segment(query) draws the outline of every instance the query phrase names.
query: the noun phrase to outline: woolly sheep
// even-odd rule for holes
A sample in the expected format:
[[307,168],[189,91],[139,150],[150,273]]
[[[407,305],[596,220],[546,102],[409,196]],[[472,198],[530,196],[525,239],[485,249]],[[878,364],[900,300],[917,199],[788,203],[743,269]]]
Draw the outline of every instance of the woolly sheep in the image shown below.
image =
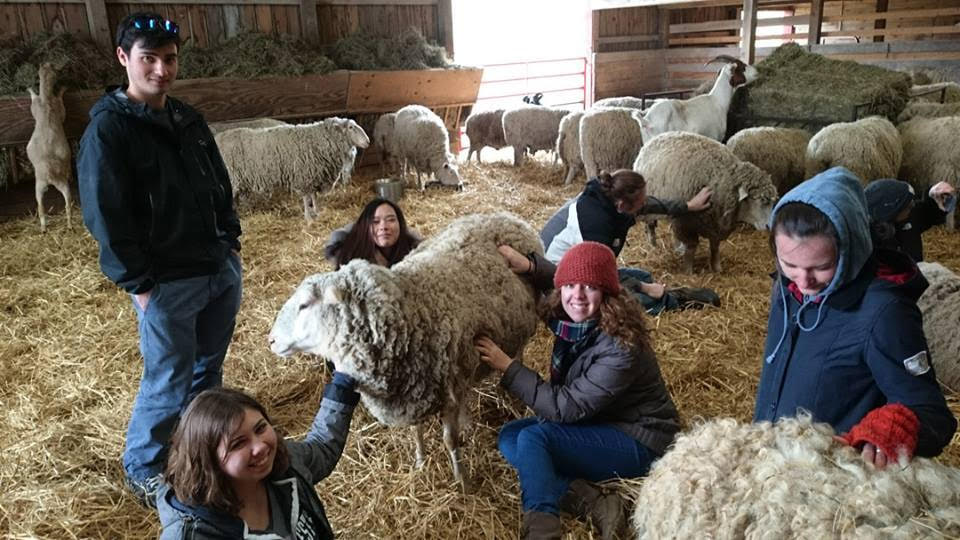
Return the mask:
[[580,122],[585,112],[572,112],[561,119],[556,146],[556,151],[562,162],[567,169],[564,185],[570,184],[574,178],[583,171],[583,161],[581,156],[580,137]]
[[[618,107],[638,109],[643,109],[644,101],[643,99],[631,96],[622,96],[616,97],[605,98],[594,102],[593,107]],[[652,105],[653,101],[649,100],[646,105]]]
[[923,315],[924,333],[927,339],[929,350],[937,377],[941,384],[952,392],[960,392],[960,325],[960,276],[938,263],[922,262],[917,264],[929,285],[917,302]]
[[448,132],[443,122],[431,109],[418,105],[408,105],[397,111],[394,127],[394,135],[398,158],[408,166],[413,167],[416,172],[418,185],[421,191],[425,189],[426,179],[421,179],[421,173],[426,173],[428,180],[430,173],[443,185],[462,187],[462,183],[454,157],[450,152]]
[[379,160],[382,174],[388,172],[392,174],[400,171],[400,165],[398,161],[399,152],[394,134],[395,127],[396,113],[387,113],[378,117],[374,127],[373,136],[373,141],[379,152]]
[[602,169],[611,172],[623,168],[631,168],[643,144],[643,140],[640,123],[637,118],[639,111],[629,108],[612,108],[605,107],[588,110],[581,119],[579,132],[581,155],[587,178],[595,177]]
[[288,125],[285,121],[269,118],[257,118],[255,119],[226,122],[209,123],[209,128],[214,135],[231,129],[242,128],[264,128]]
[[65,111],[62,98],[66,87],[54,94],[56,74],[51,63],[44,63],[39,69],[39,95],[34,92],[32,88],[28,88],[31,99],[30,110],[35,122],[34,129],[26,148],[28,158],[34,168],[35,180],[35,194],[42,233],[46,231],[46,216],[43,204],[43,196],[49,186],[53,186],[63,195],[68,228],[72,227],[71,218],[71,200],[69,183],[72,176],[71,152],[63,126]]
[[[917,194],[926,197],[930,187],[941,181],[947,181],[955,187],[960,187],[960,155],[953,145],[960,137],[960,117],[943,117],[939,118],[916,118],[898,126],[903,147],[903,160],[897,177],[913,185]],[[947,220],[948,228],[955,229],[955,211],[949,215]]]
[[903,152],[899,134],[895,126],[888,119],[878,116],[873,116],[861,120],[830,124],[815,134],[808,143],[806,153],[805,178],[809,178],[827,169],[837,166],[844,166],[856,175],[864,185],[876,179],[896,177],[900,168]]
[[654,464],[641,489],[632,520],[638,538],[900,538],[904,539],[956,537],[960,532],[960,471],[926,458],[916,458],[907,466],[889,465],[882,470],[866,464],[856,449],[835,440],[831,426],[812,422],[807,415],[772,423],[742,424],[730,418],[709,420],[678,436],[672,448]]
[[633,168],[646,178],[648,195],[661,199],[690,200],[704,185],[712,188],[711,206],[704,211],[671,217],[675,236],[685,247],[683,258],[685,272],[692,273],[695,252],[701,236],[710,240],[710,267],[715,272],[720,272],[719,253],[720,242],[728,237],[736,227],[737,222],[747,223],[759,230],[766,229],[777,195],[769,175],[754,165],[740,160],[723,144],[701,135],[684,132],[669,132],[658,136],[643,146]]
[[726,143],[735,156],[742,160],[755,165],[770,175],[779,195],[784,194],[805,179],[805,151],[811,135],[806,130],[775,127],[755,127],[742,130],[733,135]]
[[514,166],[521,165],[526,152],[532,154],[540,150],[554,151],[559,132],[559,126],[562,118],[571,111],[543,106],[525,106],[519,108],[507,110],[503,113],[503,128],[506,144],[514,148]]
[[461,469],[459,419],[466,411],[469,389],[490,370],[480,362],[472,341],[479,333],[490,337],[516,358],[536,330],[535,295],[530,284],[509,271],[496,247],[507,243],[521,252],[544,252],[538,234],[532,227],[510,213],[475,214],[455,220],[439,234],[427,240],[391,269],[354,260],[337,271],[306,278],[279,312],[270,335],[271,350],[282,357],[297,352],[315,353],[333,361],[337,369],[355,378],[364,403],[370,413],[382,423],[393,426],[417,425],[416,464],[423,464],[420,424],[428,416],[440,413],[455,478],[467,487],[467,474]]
[[960,115],[960,103],[948,103],[942,104],[938,103],[916,102],[914,103],[909,103],[903,110],[898,117],[898,122],[905,122],[917,117],[923,117],[928,118],[952,116]]
[[299,194],[303,201],[305,219],[309,220],[318,213],[317,192],[327,191],[340,181],[344,185],[349,182],[357,147],[366,148],[369,144],[369,139],[361,127],[352,120],[333,117],[319,122],[299,125],[285,125],[267,128],[243,128],[231,129],[217,134],[215,138],[231,178],[235,197],[242,198],[249,193],[268,194],[280,189],[285,189]]
[[960,85],[953,81],[918,85],[912,86],[910,90],[911,101],[940,103],[941,96],[943,96],[943,103],[948,103],[960,101]]
[[465,131],[470,143],[467,161],[469,161],[471,155],[475,153],[477,162],[481,162],[481,150],[488,145],[498,150],[507,146],[504,136],[502,121],[504,109],[496,109],[487,111],[475,112],[468,117],[465,123]]

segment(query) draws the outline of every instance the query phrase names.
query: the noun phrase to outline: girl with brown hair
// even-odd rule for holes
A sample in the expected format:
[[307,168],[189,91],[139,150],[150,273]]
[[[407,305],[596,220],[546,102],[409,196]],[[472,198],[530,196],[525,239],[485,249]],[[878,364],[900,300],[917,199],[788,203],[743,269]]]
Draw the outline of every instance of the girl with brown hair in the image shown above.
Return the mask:
[[387,199],[377,198],[367,204],[355,222],[333,231],[325,247],[325,257],[337,269],[354,259],[364,259],[371,263],[389,267],[403,259],[408,253],[420,243],[421,239],[417,233],[408,228],[402,211],[398,205]]

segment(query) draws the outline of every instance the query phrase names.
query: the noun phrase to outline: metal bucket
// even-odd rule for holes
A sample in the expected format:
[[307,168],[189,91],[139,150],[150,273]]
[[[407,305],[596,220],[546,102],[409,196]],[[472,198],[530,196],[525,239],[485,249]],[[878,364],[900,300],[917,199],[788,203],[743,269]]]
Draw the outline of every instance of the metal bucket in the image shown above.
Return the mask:
[[374,181],[374,189],[379,198],[383,198],[395,203],[399,202],[403,195],[403,184],[402,180],[390,178],[382,178]]

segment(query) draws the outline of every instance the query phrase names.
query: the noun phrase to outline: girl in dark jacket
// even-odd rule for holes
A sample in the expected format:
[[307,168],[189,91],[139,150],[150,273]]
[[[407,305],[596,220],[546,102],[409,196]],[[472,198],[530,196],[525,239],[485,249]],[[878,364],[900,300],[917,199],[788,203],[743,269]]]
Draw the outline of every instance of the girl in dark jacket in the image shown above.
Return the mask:
[[355,222],[333,231],[325,247],[325,257],[337,269],[354,259],[364,259],[371,263],[389,267],[403,259],[421,240],[420,236],[407,227],[404,215],[399,206],[387,199],[377,198],[367,204]]
[[582,516],[589,515],[606,540],[624,535],[626,521],[622,503],[616,495],[604,495],[590,483],[618,477],[638,477],[646,474],[652,462],[661,456],[679,428],[678,412],[664,384],[645,324],[643,308],[628,295],[621,294],[614,253],[607,246],[594,242],[581,242],[568,250],[553,273],[553,265],[544,259],[530,260],[506,245],[500,248],[514,272],[533,273],[539,290],[551,276],[554,289],[543,301],[542,317],[557,337],[553,349],[549,382],[519,362],[511,360],[492,340],[482,336],[475,341],[481,359],[503,374],[500,384],[531,407],[537,416],[508,422],[501,430],[498,445],[505,458],[517,469],[522,491],[524,539],[560,538],[562,528],[558,513],[561,509]]
[[165,540],[186,539],[332,539],[334,534],[313,486],[332,472],[342,454],[354,409],[359,399],[353,378],[335,371],[332,381],[325,388],[320,408],[304,441],[286,441],[276,433],[264,407],[251,397],[237,390],[218,388],[201,392],[191,401],[174,434],[163,485],[157,497],[158,512],[163,529],[160,538]]
[[868,460],[880,468],[891,462],[904,463],[915,454],[926,457],[938,455],[953,435],[957,425],[938,386],[923,331],[922,316],[915,302],[928,284],[910,258],[901,252],[872,248],[865,195],[857,178],[845,168],[836,167],[809,179],[786,194],[776,205],[771,221],[771,246],[777,261],[761,378],[757,394],[754,421],[771,421],[796,415],[799,409],[809,411],[815,421],[828,423]]

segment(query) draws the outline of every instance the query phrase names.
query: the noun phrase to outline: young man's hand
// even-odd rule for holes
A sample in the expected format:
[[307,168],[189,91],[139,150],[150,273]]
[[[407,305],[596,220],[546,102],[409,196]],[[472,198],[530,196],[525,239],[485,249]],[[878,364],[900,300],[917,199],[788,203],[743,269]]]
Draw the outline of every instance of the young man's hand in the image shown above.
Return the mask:
[[141,310],[146,310],[148,304],[152,293],[152,289],[144,293],[135,294],[133,295],[137,303]]
[[947,212],[952,211],[956,203],[956,190],[948,182],[942,181],[932,186],[929,192],[929,196],[933,198],[942,211]]
[[710,187],[704,187],[692,198],[687,203],[687,208],[689,212],[697,212],[702,211],[710,207],[711,205],[710,199],[713,193]]

